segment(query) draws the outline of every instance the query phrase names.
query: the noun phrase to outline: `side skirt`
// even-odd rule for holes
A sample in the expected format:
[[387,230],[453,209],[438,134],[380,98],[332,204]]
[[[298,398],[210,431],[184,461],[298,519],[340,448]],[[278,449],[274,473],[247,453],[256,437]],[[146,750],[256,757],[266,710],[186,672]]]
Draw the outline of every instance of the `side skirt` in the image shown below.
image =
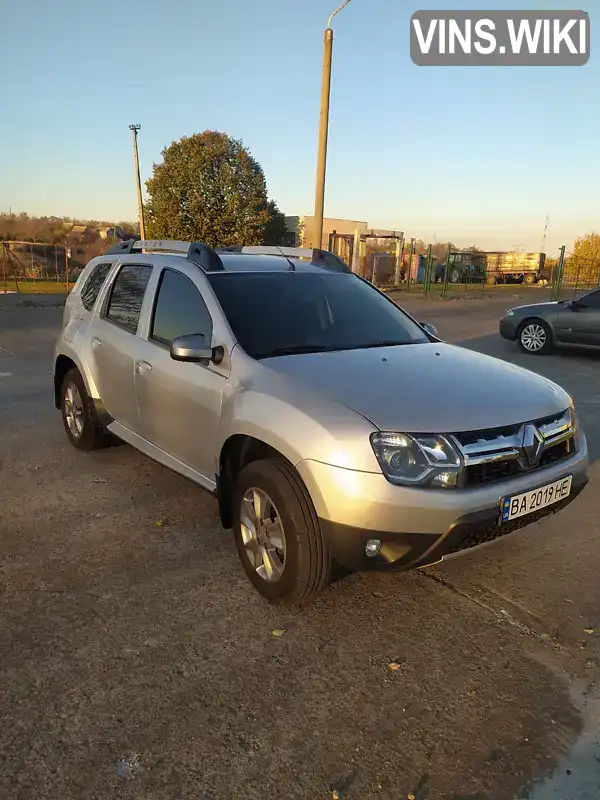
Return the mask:
[[110,432],[151,458],[198,484],[211,493],[215,494],[217,486],[216,481],[208,478],[193,468],[149,442],[129,429],[114,420],[106,427]]

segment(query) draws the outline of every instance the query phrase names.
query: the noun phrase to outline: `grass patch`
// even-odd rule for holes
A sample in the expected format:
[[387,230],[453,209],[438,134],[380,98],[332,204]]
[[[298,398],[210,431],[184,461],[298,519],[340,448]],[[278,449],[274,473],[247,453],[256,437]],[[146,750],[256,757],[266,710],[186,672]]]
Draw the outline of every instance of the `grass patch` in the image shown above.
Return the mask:
[[[65,282],[60,282],[48,280],[18,280],[20,294],[65,294],[67,290]],[[10,292],[16,289],[14,281],[7,280],[6,288]],[[4,286],[2,282],[0,289],[4,290]],[[74,285],[72,281],[70,288]]]

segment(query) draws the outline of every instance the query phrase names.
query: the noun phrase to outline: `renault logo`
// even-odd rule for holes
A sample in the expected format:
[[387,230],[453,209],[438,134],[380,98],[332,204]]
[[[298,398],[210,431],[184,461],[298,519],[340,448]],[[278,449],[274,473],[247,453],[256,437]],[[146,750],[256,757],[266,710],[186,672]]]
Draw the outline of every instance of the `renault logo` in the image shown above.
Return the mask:
[[520,433],[521,442],[520,449],[521,453],[518,460],[522,469],[531,469],[539,465],[544,449],[544,438],[536,426],[532,424],[526,424],[522,426]]

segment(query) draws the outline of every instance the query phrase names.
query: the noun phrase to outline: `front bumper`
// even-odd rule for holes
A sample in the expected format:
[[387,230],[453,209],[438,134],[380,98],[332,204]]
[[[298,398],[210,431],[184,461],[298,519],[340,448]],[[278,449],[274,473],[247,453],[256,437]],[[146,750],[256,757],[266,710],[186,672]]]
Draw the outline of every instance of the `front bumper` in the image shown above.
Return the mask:
[[514,341],[516,340],[518,326],[519,322],[516,316],[505,316],[500,320],[499,327],[499,332],[502,337],[509,340]]
[[[401,569],[433,563],[460,550],[483,544],[510,533],[558,511],[574,500],[587,484],[588,455],[586,442],[583,436],[580,449],[570,458],[547,468],[520,475],[512,479],[464,490],[434,490],[396,486],[388,482],[382,474],[356,472],[311,461],[301,461],[297,468],[312,498],[333,560],[352,570],[375,569]],[[572,492],[566,500],[509,523],[499,524],[501,500],[505,497],[526,492],[553,482],[572,474]],[[373,538],[382,542],[378,556],[371,558],[365,555],[365,544]]]
[[[321,520],[321,526],[335,562],[353,571],[382,570],[399,570],[430,565],[461,551],[486,544],[557,512],[573,501],[587,485],[587,478],[580,478],[577,484],[573,483],[571,493],[564,501],[508,523],[499,524],[500,512],[499,507],[459,517],[443,535],[368,531]],[[381,548],[376,557],[366,557],[365,548],[368,541],[374,539],[381,540]]]

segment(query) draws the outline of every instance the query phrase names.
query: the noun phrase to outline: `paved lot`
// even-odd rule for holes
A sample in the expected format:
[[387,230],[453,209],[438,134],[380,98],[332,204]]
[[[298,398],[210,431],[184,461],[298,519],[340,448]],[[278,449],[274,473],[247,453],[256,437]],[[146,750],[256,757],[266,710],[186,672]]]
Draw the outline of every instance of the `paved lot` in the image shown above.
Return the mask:
[[[405,301],[419,319],[436,323],[443,338],[531,367],[559,382],[575,395],[591,445],[593,483],[568,510],[510,539],[426,571],[391,575],[359,575],[331,586],[313,606],[297,612],[270,607],[250,587],[237,560],[230,534],[220,529],[215,502],[190,483],[123,445],[88,456],[68,447],[51,396],[51,350],[62,312],[54,307],[0,310],[0,796],[17,800],[130,798],[204,800],[333,797],[400,800],[413,794],[417,800],[583,800],[600,794],[600,696],[595,688],[600,662],[600,527],[597,494],[600,488],[600,356],[581,353],[528,359],[495,334],[499,313],[521,301],[506,293],[492,301]],[[394,660],[403,666],[392,674],[386,666]]]

